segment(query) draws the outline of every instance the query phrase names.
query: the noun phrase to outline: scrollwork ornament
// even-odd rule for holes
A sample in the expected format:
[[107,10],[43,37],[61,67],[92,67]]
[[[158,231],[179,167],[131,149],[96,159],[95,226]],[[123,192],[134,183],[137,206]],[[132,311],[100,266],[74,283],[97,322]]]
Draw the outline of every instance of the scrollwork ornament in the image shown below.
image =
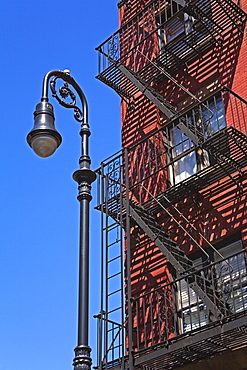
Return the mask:
[[114,35],[116,36],[113,36],[109,43],[109,54],[110,58],[114,60],[118,60],[119,54],[119,39],[118,35]]
[[233,282],[231,278],[232,266],[229,264],[224,263],[219,265],[217,273],[218,273],[217,286],[219,294],[224,300],[226,302],[227,302],[231,299],[231,295],[233,290]]
[[[81,110],[76,104],[76,96],[70,88],[68,83],[64,81],[64,85],[60,87],[58,93],[56,89],[56,85],[57,79],[60,77],[56,76],[50,82],[50,86],[52,93],[52,95],[63,107],[70,108],[74,109],[74,116],[75,120],[79,122],[83,122],[84,119],[83,114]],[[65,101],[66,98],[70,98],[72,100],[69,102]]]

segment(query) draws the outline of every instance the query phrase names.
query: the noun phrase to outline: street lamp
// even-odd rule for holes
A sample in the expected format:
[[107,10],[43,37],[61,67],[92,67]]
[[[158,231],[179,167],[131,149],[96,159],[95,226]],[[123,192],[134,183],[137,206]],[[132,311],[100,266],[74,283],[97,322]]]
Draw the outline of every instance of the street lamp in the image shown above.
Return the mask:
[[[78,342],[75,350],[75,357],[73,361],[74,370],[90,370],[92,362],[90,356],[91,349],[88,345],[88,320],[89,294],[89,203],[92,199],[91,192],[91,183],[96,179],[96,175],[90,168],[91,161],[88,152],[88,140],[90,133],[88,122],[88,105],[84,93],[76,82],[71,76],[68,70],[62,71],[54,70],[47,73],[44,78],[41,102],[37,105],[34,114],[34,127],[27,136],[27,141],[37,155],[43,157],[47,157],[53,154],[62,141],[61,136],[55,128],[54,124],[55,118],[52,105],[49,103],[48,94],[48,90],[49,80],[52,94],[63,107],[74,109],[74,118],[81,123],[81,128],[80,133],[82,140],[82,153],[79,162],[80,168],[73,173],[73,178],[78,184],[79,193],[77,198],[80,203],[80,227],[79,250],[79,287],[78,310]],[[76,97],[69,85],[73,87],[81,100],[82,110],[76,105]],[[59,89],[58,95],[56,89],[56,83],[58,79],[62,79],[64,83]]]

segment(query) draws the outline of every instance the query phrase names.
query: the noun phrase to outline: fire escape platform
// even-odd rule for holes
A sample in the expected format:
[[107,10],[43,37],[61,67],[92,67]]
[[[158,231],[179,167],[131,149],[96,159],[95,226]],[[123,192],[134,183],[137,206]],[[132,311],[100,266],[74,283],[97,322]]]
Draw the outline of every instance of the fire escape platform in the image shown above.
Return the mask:
[[[102,303],[98,325],[98,370],[167,370],[185,366],[189,369],[201,360],[207,360],[220,354],[233,353],[240,348],[247,350],[247,296],[246,249],[199,268],[170,238],[161,218],[155,219],[158,212],[172,214],[169,209],[180,211],[176,204],[199,194],[205,198],[220,191],[227,185],[229,192],[242,195],[247,188],[247,126],[246,122],[247,102],[228,89],[206,92],[202,102],[189,91],[190,98],[180,104],[184,109],[179,111],[162,91],[166,81],[184,90],[184,86],[175,79],[178,72],[192,73],[198,60],[204,63],[224,53],[232,39],[240,47],[247,15],[233,0],[172,0],[168,2],[161,0],[151,0],[121,23],[121,27],[96,49],[99,53],[99,70],[97,78],[115,90],[132,109],[138,108],[138,98],[146,98],[163,113],[162,126],[156,131],[149,134],[107,159],[97,171],[99,188],[97,208],[102,212],[101,225],[101,252],[103,256],[101,285]],[[177,273],[162,286],[159,279],[143,284],[142,276],[149,277],[156,266],[161,270],[159,254],[157,259],[146,250],[146,241],[169,261]],[[189,224],[181,212],[173,220],[194,244],[194,220],[186,231],[181,217]],[[185,161],[193,157],[192,166],[186,167]],[[200,232],[196,230],[199,236],[211,246]],[[132,246],[138,254],[132,257]],[[117,305],[111,301],[119,298]],[[119,275],[121,280],[112,280]],[[140,296],[136,298],[136,290]]]
[[[221,48],[223,40],[222,34],[233,27],[238,29],[240,33],[243,33],[246,17],[246,13],[231,0],[225,0],[223,4],[217,0],[214,0],[208,3],[201,0],[194,0],[186,1],[184,7],[178,8],[176,15],[180,15],[185,13],[197,19],[193,29],[187,34],[184,32],[172,40],[167,43],[163,42],[156,54],[150,57],[146,57],[143,53],[146,43],[154,43],[163,31],[165,24],[158,25],[155,20],[155,14],[162,12],[162,2],[153,0],[135,17],[112,35],[106,41],[96,48],[99,53],[99,73],[97,78],[112,88],[124,99],[131,102],[138,90],[134,84],[119,70],[119,64],[129,68],[148,84],[157,83],[165,78],[161,68],[167,72],[172,73],[182,66],[187,66],[192,63],[217,45]],[[143,58],[144,64],[137,67],[128,63],[134,54],[135,58]],[[147,26],[137,30],[135,26],[137,20],[142,19],[143,24]],[[129,38],[124,35],[133,34],[130,42]],[[152,16],[151,27],[150,26],[150,14]]]
[[[193,364],[197,361],[215,356],[226,351],[234,351],[240,348],[247,348],[247,321],[246,312],[242,312],[229,318],[222,322],[212,323],[201,328],[172,338],[162,343],[148,347],[142,350],[134,352],[134,369],[163,370],[170,370],[184,365]],[[129,364],[127,356],[124,359],[120,358],[114,361],[107,363],[107,367],[101,367],[113,370],[129,369]]]
[[[138,76],[148,84],[151,84],[154,80],[157,84],[158,82],[164,80],[164,74],[161,69],[164,69],[170,73],[174,72],[178,68],[186,64],[187,65],[194,62],[199,57],[212,48],[216,41],[213,36],[205,34],[205,30],[202,29],[200,35],[203,40],[195,42],[198,38],[198,30],[188,35],[182,35],[174,41],[164,46],[164,48],[156,58],[151,61],[147,61],[145,66],[138,71]],[[132,81],[127,78],[118,68],[118,62],[112,62],[109,67],[105,69],[95,77],[99,80],[115,90],[122,98],[129,100],[133,99],[139,90]]]
[[[218,150],[225,154],[225,158],[221,159],[213,165],[207,167],[184,180],[157,196],[157,200],[151,199],[145,203],[145,207],[150,211],[155,211],[158,206],[158,202],[164,206],[169,207],[170,203],[174,204],[197,193],[227,177],[231,178],[236,185],[242,190],[242,182],[246,176],[246,174],[240,170],[247,166],[247,136],[231,126],[220,131],[205,142],[202,149],[214,148],[216,151],[216,156]],[[227,159],[230,157],[234,159],[234,162]]]
[[148,369],[165,370],[171,369],[211,356],[215,355],[227,350],[236,350],[237,348],[247,346],[247,320],[246,313],[242,312],[239,316],[235,315],[233,319],[222,323],[218,322],[216,327],[216,323],[205,326],[203,330],[191,332],[180,336],[169,340],[165,343],[154,346],[134,354],[134,367],[140,367]]
[[[166,190],[155,197],[148,200],[141,205],[150,212],[157,213],[162,205],[166,208],[198,193],[203,190],[203,191],[213,185],[216,187],[222,179],[228,178],[235,186],[239,187],[239,190],[244,191],[243,186],[243,182],[247,177],[247,171],[244,170],[247,165],[247,136],[233,127],[226,127],[206,140],[202,149],[209,150],[213,149],[218,157],[216,163],[207,167],[193,175]],[[123,221],[125,217],[125,208],[121,207],[122,202],[121,193],[119,193],[107,199],[107,203],[99,204],[95,208],[109,215],[114,219],[120,221],[120,212]]]

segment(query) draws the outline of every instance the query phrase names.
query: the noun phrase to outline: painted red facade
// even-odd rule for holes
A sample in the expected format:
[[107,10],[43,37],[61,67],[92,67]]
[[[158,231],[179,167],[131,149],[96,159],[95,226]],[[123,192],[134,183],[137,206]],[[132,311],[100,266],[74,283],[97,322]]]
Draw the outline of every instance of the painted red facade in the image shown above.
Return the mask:
[[[165,76],[161,77],[158,82],[153,81],[151,86],[181,112],[196,104],[194,99],[188,95],[187,90],[201,100],[209,97],[223,87],[227,87],[244,99],[247,99],[247,93],[245,80],[247,66],[246,31],[242,35],[237,28],[232,25],[221,34],[220,45],[207,46],[205,53],[201,53],[193,62],[176,69],[172,74],[179,86]],[[209,187],[204,188],[191,197],[186,197],[175,205],[186,219],[179,218],[179,222],[186,228],[188,219],[193,226],[203,234],[208,241],[214,245],[235,236],[243,241],[244,248],[246,244],[246,195],[242,190],[246,185],[246,173],[243,169],[242,189],[235,185],[227,176],[214,183]],[[169,282],[170,278],[169,268],[166,257],[159,250],[138,228],[132,227],[131,232],[132,241],[131,248],[131,271],[132,297],[148,292],[160,285]],[[139,142],[167,122],[166,118],[152,102],[139,92],[135,95],[133,104],[129,104],[122,100],[121,108],[122,120],[122,145],[130,147]],[[137,50],[129,53],[125,59],[126,66],[138,73],[159,51],[156,32],[144,41]],[[165,224],[169,221],[169,235],[186,254],[192,254],[198,252],[199,248],[177,224],[161,210],[156,216],[160,224]],[[143,182],[146,188],[155,196],[167,189],[167,168]],[[122,5],[119,10],[120,26],[124,27],[143,8],[147,5],[147,1],[133,1],[130,6]],[[144,169],[139,167],[133,158],[143,158],[142,162],[149,162],[144,148],[137,150],[131,158],[131,165],[129,169],[130,182],[137,183],[138,173],[144,176]],[[237,123],[232,112],[233,108],[228,106],[227,95],[224,100],[226,121],[228,126],[232,125],[246,135],[245,121],[240,119]],[[136,38],[131,27],[132,32],[123,32],[123,38],[120,43],[122,54],[127,52],[125,39]],[[139,187],[132,192],[137,202],[139,194],[144,202],[149,198],[148,194]],[[192,234],[197,242],[204,248],[208,247],[199,234],[192,229]],[[243,10],[247,11],[247,1],[242,1],[241,6]],[[135,19],[136,29],[143,26]],[[150,23],[154,22],[154,17],[150,14]],[[149,24],[150,30],[156,26]],[[159,158],[165,162],[167,158]],[[183,86],[184,92],[179,85]]]

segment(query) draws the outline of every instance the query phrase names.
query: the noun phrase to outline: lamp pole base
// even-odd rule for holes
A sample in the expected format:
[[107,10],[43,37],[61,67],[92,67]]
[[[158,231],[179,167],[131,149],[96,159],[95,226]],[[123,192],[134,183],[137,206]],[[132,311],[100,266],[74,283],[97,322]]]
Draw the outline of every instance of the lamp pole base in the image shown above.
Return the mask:
[[90,357],[91,348],[87,346],[81,345],[79,345],[74,349],[75,353],[75,357],[73,361],[74,370],[89,370],[91,369],[92,361]]

